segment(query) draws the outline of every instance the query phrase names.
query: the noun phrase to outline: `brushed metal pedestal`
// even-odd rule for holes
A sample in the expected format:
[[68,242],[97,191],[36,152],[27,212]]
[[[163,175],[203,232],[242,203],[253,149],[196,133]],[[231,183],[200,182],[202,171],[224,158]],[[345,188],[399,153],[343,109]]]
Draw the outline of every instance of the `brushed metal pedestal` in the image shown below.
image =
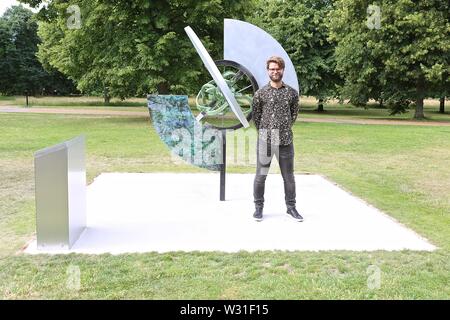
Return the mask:
[[38,249],[70,249],[79,237],[86,227],[86,180],[85,157],[85,136],[80,136],[71,140],[37,151],[34,156],[35,172],[36,227]]

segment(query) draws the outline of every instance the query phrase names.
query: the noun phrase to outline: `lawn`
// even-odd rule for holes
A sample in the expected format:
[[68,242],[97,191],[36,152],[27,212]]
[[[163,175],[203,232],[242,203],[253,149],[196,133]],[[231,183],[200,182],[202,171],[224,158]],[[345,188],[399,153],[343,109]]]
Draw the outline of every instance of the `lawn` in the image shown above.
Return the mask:
[[[167,171],[200,172],[204,171],[185,164],[173,164],[169,153],[145,117],[132,117],[37,114],[0,114],[1,141],[0,152],[0,299],[104,299],[144,298],[149,299],[450,299],[450,150],[449,146],[450,126],[426,127],[416,126],[367,125],[297,122],[294,128],[296,143],[295,169],[297,173],[315,173],[322,174],[417,232],[440,248],[434,252],[400,251],[353,252],[347,251],[309,252],[205,253],[201,252],[187,253],[108,255],[23,255],[20,250],[35,234],[35,217],[33,155],[35,151],[85,133],[87,140],[87,173],[89,183],[102,172],[154,172]],[[81,280],[79,290],[68,285],[68,271],[74,268],[80,271]],[[229,161],[228,172],[254,172],[254,166]],[[370,286],[373,265],[381,272],[380,285],[376,287]]]

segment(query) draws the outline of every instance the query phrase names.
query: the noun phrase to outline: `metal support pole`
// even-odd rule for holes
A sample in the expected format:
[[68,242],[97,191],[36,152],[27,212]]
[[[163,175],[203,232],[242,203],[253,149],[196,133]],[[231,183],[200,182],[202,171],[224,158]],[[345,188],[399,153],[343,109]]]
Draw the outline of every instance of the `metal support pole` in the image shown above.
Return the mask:
[[222,162],[220,174],[220,201],[225,201],[225,183],[226,163],[226,130],[221,130],[222,136]]

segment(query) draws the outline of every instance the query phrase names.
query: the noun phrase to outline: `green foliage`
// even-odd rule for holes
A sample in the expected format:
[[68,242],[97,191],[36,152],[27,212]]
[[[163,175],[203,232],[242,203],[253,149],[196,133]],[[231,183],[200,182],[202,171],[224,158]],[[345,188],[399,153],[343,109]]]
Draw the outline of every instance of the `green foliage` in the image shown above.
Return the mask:
[[[210,80],[202,63],[184,30],[187,25],[191,26],[202,40],[212,57],[217,59],[222,58],[223,19],[231,17],[241,19],[252,9],[245,0],[229,2],[221,0],[207,1],[184,0],[130,1],[73,0],[69,1],[52,0],[48,8],[40,14],[42,21],[39,28],[39,34],[43,42],[39,47],[39,58],[43,63],[54,67],[78,83],[78,87],[83,93],[98,94],[102,92],[104,87],[109,87],[111,96],[124,98],[132,96],[142,96],[151,92],[168,93],[188,93],[198,91],[201,84]],[[67,22],[73,14],[67,12],[69,5],[76,5],[80,8],[81,28],[68,28]]]
[[37,34],[37,24],[31,11],[20,6],[14,6],[8,9],[0,19],[0,71],[0,94],[23,94],[27,91],[32,94],[41,93],[45,87],[49,91],[57,90],[60,92],[71,92],[75,89],[73,85],[58,72],[49,68],[49,72],[45,71],[36,57],[37,46],[39,42]]
[[334,11],[330,15],[330,39],[338,43],[336,50],[337,69],[345,79],[343,94],[354,102],[364,104],[371,98],[385,101],[394,113],[405,111],[411,101],[416,101],[416,118],[423,118],[423,99],[439,89],[442,94],[448,94],[450,90],[448,79],[450,68],[450,3],[446,0],[428,0],[422,1],[400,0],[383,0],[374,2],[380,9],[379,28],[370,23],[375,14],[368,9],[372,2],[368,0],[338,0]]
[[[142,96],[148,93],[194,93],[210,79],[183,29],[188,25],[192,26],[214,58],[221,58],[223,18],[229,17],[248,20],[269,32],[283,45],[296,67],[302,94],[316,97],[320,102],[331,97],[348,98],[353,105],[364,106],[371,98],[389,107],[392,114],[407,111],[410,105],[415,101],[417,118],[423,117],[423,99],[427,97],[438,98],[448,96],[450,88],[450,3],[446,0],[407,1],[382,0],[373,2],[368,0],[277,0],[227,1],[221,0],[207,1],[155,0],[123,1],[53,0],[37,14],[41,20],[39,34],[43,41],[39,48],[39,58],[46,68],[54,67],[78,83],[78,88],[85,93],[101,95],[107,86],[112,97]],[[69,29],[67,23],[73,16],[68,9],[70,5],[78,5],[81,11],[81,29]],[[42,0],[21,0],[36,7]],[[379,26],[372,25],[378,14],[374,8],[379,8]],[[0,43],[4,38],[4,32],[0,31]]]
[[327,14],[333,9],[333,0],[303,0],[269,1],[261,0],[252,22],[265,30],[277,39],[289,55],[296,69],[302,94],[325,100],[337,95],[337,88],[341,81],[335,70],[334,51],[335,44],[328,40]]
[[14,67],[13,62],[10,58],[15,51],[15,49],[11,40],[12,36],[10,29],[6,23],[5,19],[0,18],[0,71],[0,93],[9,93],[11,90],[11,83],[16,80],[12,77],[15,76],[14,72]]

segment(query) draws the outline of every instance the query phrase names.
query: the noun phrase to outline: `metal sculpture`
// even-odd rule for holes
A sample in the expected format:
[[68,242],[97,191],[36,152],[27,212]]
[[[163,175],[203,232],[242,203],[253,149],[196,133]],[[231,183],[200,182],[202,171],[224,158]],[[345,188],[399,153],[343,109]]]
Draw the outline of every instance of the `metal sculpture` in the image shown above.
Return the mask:
[[[187,34],[213,80],[203,85],[196,97],[196,105],[200,113],[195,119],[189,108],[187,96],[148,96],[148,106],[156,129],[161,138],[175,154],[194,165],[214,171],[220,170],[220,200],[225,200],[226,138],[226,130],[236,130],[243,127],[248,128],[252,115],[251,108],[253,95],[258,89],[269,82],[266,70],[266,61],[268,57],[275,55],[281,56],[285,60],[286,66],[283,81],[299,92],[299,87],[295,69],[287,53],[277,41],[265,31],[249,23],[232,19],[225,19],[224,38],[224,60],[213,61],[204,46],[190,26],[184,28]],[[186,129],[189,134],[185,140],[172,133],[182,129]],[[180,153],[180,149],[192,151]],[[215,152],[211,151],[216,148]]]
[[203,62],[205,66],[214,80],[217,85],[234,113],[245,128],[250,126],[233,94],[225,81],[225,80],[216,65],[191,27],[186,27],[185,30],[193,45]]
[[[230,109],[229,105],[214,80],[210,80],[207,84],[203,85],[196,97],[196,106],[200,113],[198,120],[206,123],[218,129],[224,129],[235,130],[242,127],[242,123],[234,123],[233,118],[228,116]],[[219,60],[215,62],[221,72],[224,79],[238,103],[241,109],[248,122],[251,118],[251,109],[253,96],[259,88],[256,80],[246,68],[236,62],[227,60]],[[218,119],[222,120],[226,119],[229,123],[225,124],[215,120]]]
[[232,19],[224,19],[224,59],[232,61],[243,66],[251,73],[258,83],[259,87],[266,85],[270,80],[267,74],[266,67],[266,61],[271,56],[279,56],[283,58],[285,62],[285,69],[283,77],[283,82],[294,88],[298,93],[299,85],[294,65],[286,52],[280,44],[269,34],[265,31],[249,23],[243,21]]
[[197,122],[194,117],[188,104],[188,96],[164,95],[148,95],[148,104],[151,114],[153,126],[163,142],[167,145],[174,155],[193,165],[213,171],[220,171],[222,162],[222,135],[220,131],[207,124],[203,125]]

